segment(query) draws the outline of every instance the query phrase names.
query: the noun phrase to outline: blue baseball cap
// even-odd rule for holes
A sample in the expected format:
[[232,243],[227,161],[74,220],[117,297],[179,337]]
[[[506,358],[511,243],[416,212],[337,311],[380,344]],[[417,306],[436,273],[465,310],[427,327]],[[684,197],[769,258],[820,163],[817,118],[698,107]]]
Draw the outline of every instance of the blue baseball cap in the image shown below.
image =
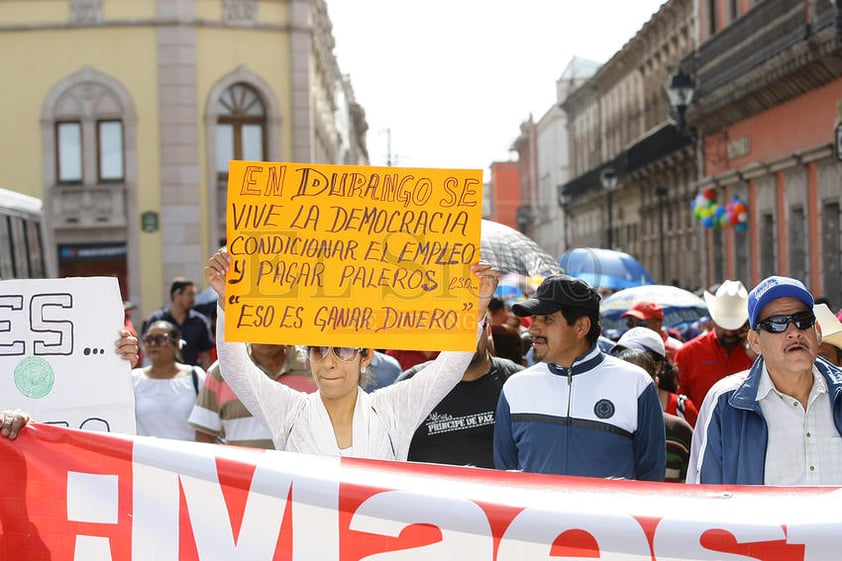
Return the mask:
[[785,297],[793,297],[801,301],[811,310],[814,305],[814,299],[803,283],[796,279],[779,276],[769,276],[752,289],[748,296],[748,309],[750,328],[755,329],[761,312],[765,306],[774,300]]

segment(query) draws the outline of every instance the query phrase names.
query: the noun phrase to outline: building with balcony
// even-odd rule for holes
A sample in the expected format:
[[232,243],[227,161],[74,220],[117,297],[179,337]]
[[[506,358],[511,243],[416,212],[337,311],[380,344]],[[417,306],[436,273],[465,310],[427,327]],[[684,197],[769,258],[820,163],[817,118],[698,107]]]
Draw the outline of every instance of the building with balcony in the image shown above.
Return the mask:
[[698,189],[712,189],[720,206],[737,197],[747,204],[746,228],[712,227],[705,230],[704,247],[707,283],[737,278],[750,287],[772,273],[800,278],[816,296],[828,297],[834,310],[842,306],[842,229],[840,225],[842,170],[840,147],[842,115],[842,22],[839,1],[766,0],[747,2],[711,0],[698,3],[699,50],[683,64],[696,81],[696,93],[688,111],[688,123],[695,129],[703,148]]
[[702,260],[699,256],[700,234],[693,221],[689,206],[695,195],[696,162],[694,140],[674,126],[666,90],[669,75],[694,49],[695,12],[693,0],[668,0],[609,61],[561,103],[568,120],[570,177],[559,187],[558,200],[569,220],[568,236],[569,246],[598,247],[622,250],[637,257],[659,283],[695,288],[701,283]]
[[346,76],[341,73],[333,53],[334,42],[325,0],[55,0],[48,2],[9,0],[0,3],[0,70],[5,78],[1,98],[0,173],[4,186],[44,200],[48,260],[59,275],[112,275],[118,278],[124,298],[139,304],[144,315],[169,301],[168,287],[173,276],[186,276],[201,284],[203,264],[214,249],[224,243],[228,160],[233,159],[354,164],[367,164],[365,115]]

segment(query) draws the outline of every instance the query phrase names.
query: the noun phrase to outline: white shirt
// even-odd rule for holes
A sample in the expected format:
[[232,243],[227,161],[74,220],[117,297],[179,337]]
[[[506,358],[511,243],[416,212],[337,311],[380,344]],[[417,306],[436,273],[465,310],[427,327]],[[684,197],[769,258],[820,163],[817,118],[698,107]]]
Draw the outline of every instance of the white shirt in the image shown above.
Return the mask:
[[765,467],[765,485],[842,485],[842,439],[834,424],[826,381],[814,366],[813,371],[813,384],[808,397],[806,412],[798,400],[781,392],[774,387],[764,364],[758,387],[757,398],[768,426],[768,437]]
[[[304,453],[405,461],[414,432],[432,410],[459,382],[474,353],[470,352],[442,352],[433,363],[411,379],[384,387],[369,394],[359,388],[352,423],[352,447],[343,451],[338,448],[331,421],[318,391],[306,394],[270,380],[248,359],[245,344],[225,341],[225,312],[218,307],[217,328],[217,348],[222,375],[249,411],[269,428],[276,449]],[[477,337],[483,332],[478,325]]]
[[[161,379],[148,377],[142,367],[132,370],[132,377],[135,399],[136,431],[138,435],[194,441],[196,432],[188,425],[188,418],[194,405],[197,394],[191,375]],[[195,367],[199,388],[204,384],[205,373],[201,368]]]

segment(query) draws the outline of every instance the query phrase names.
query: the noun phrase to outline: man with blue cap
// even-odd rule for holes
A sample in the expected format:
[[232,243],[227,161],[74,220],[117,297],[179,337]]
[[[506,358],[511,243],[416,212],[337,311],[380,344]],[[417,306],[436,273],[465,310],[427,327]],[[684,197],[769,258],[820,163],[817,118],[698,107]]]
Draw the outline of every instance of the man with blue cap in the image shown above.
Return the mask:
[[748,341],[758,356],[751,369],[725,378],[714,385],[703,402],[694,432],[687,483],[770,485],[841,485],[842,479],[842,370],[817,357],[821,334],[813,309],[813,297],[801,281],[788,277],[772,276],[763,280],[748,295],[749,328]]

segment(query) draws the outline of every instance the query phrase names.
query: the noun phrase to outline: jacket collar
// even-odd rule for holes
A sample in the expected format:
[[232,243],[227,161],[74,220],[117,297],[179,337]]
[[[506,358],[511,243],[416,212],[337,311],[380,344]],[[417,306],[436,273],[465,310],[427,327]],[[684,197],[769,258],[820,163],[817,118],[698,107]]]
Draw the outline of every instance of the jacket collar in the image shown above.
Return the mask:
[[565,376],[570,374],[575,375],[582,374],[592,370],[604,361],[605,356],[603,352],[599,350],[598,346],[594,345],[582,356],[575,359],[573,364],[570,369],[556,364],[548,363],[548,367],[552,373]]
[[[739,409],[753,410],[760,406],[756,400],[764,365],[762,355],[754,362],[746,379],[737,388],[729,400],[730,405]],[[828,392],[832,403],[842,397],[842,370],[819,357],[813,365],[824,378],[828,387]]]

